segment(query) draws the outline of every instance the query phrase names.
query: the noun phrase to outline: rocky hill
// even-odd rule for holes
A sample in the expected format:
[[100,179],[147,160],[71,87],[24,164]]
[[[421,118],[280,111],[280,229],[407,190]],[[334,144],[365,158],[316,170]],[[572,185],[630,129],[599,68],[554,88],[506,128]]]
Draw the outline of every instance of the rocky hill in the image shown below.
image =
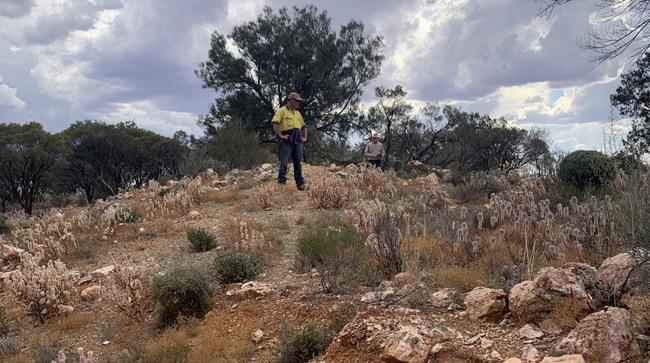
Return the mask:
[[304,166],[311,190],[299,191],[291,184],[282,189],[275,184],[276,166],[265,164],[255,170],[233,171],[222,177],[209,170],[196,177],[128,191],[92,206],[48,210],[35,219],[15,214],[8,220],[13,229],[2,237],[0,356],[3,362],[51,362],[63,351],[69,361],[132,362],[648,362],[649,299],[642,261],[644,251],[626,251],[614,229],[613,199],[564,200],[541,181],[517,172],[481,174],[453,186],[449,172],[413,165],[412,179],[354,166]]

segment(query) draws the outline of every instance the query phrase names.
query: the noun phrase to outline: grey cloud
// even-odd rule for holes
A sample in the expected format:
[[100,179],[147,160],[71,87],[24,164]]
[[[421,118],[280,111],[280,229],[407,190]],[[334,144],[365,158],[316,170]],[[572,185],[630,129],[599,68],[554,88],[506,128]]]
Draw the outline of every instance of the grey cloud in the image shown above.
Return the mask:
[[29,44],[48,44],[59,39],[65,38],[70,32],[78,30],[88,30],[96,23],[98,14],[102,10],[121,8],[122,4],[119,0],[100,0],[92,2],[83,0],[75,0],[66,4],[62,12],[54,14],[49,14],[41,16],[36,20],[35,24],[26,28],[23,33],[24,40]]
[[31,8],[35,5],[35,0],[3,0],[0,4],[0,16],[11,18],[19,18],[23,17],[27,15],[31,12]]

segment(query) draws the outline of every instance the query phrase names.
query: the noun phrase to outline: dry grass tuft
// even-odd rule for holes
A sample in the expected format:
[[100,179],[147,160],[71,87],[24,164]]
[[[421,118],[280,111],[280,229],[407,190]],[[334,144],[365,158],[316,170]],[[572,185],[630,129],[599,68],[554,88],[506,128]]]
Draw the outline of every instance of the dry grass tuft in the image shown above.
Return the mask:
[[344,184],[337,176],[330,176],[318,182],[314,183],[309,192],[309,196],[313,206],[317,209],[340,209],[350,202],[352,194],[352,189]]
[[[206,357],[220,357],[220,362],[228,363],[249,362],[255,347],[251,340],[251,333],[259,328],[260,324],[260,320],[249,316],[242,316],[241,318],[234,320],[227,314],[218,313],[207,317],[199,327],[195,337],[192,341],[193,348],[188,358],[188,362],[193,363],[202,363],[206,361]],[[228,331],[228,334],[224,334],[223,331]]]

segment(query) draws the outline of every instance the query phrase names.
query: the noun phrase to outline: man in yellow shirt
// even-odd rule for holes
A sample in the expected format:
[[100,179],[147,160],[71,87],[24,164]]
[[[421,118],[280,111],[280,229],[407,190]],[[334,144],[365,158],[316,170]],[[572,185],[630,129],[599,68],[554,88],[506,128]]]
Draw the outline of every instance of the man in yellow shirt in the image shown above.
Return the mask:
[[294,177],[298,190],[306,190],[307,186],[302,175],[302,170],[301,163],[303,152],[303,145],[307,140],[307,130],[302,116],[298,109],[303,100],[297,92],[290,92],[287,98],[287,104],[279,109],[272,118],[272,124],[273,130],[279,139],[279,158],[280,164],[279,168],[278,183],[282,185],[286,184],[286,176],[288,164],[290,157],[293,163]]

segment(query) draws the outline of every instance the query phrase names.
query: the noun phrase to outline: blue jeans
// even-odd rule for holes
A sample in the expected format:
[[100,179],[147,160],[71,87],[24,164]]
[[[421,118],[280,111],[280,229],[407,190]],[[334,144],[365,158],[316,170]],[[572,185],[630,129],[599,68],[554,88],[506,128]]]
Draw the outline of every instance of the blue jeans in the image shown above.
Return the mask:
[[373,167],[377,168],[381,168],[381,160],[368,160],[368,161]]
[[303,154],[303,144],[299,143],[295,144],[287,142],[280,141],[279,146],[279,158],[280,164],[279,168],[278,183],[282,184],[286,183],[287,166],[290,158],[293,163],[293,167],[294,179],[297,186],[299,186],[305,183],[302,174],[301,162]]

